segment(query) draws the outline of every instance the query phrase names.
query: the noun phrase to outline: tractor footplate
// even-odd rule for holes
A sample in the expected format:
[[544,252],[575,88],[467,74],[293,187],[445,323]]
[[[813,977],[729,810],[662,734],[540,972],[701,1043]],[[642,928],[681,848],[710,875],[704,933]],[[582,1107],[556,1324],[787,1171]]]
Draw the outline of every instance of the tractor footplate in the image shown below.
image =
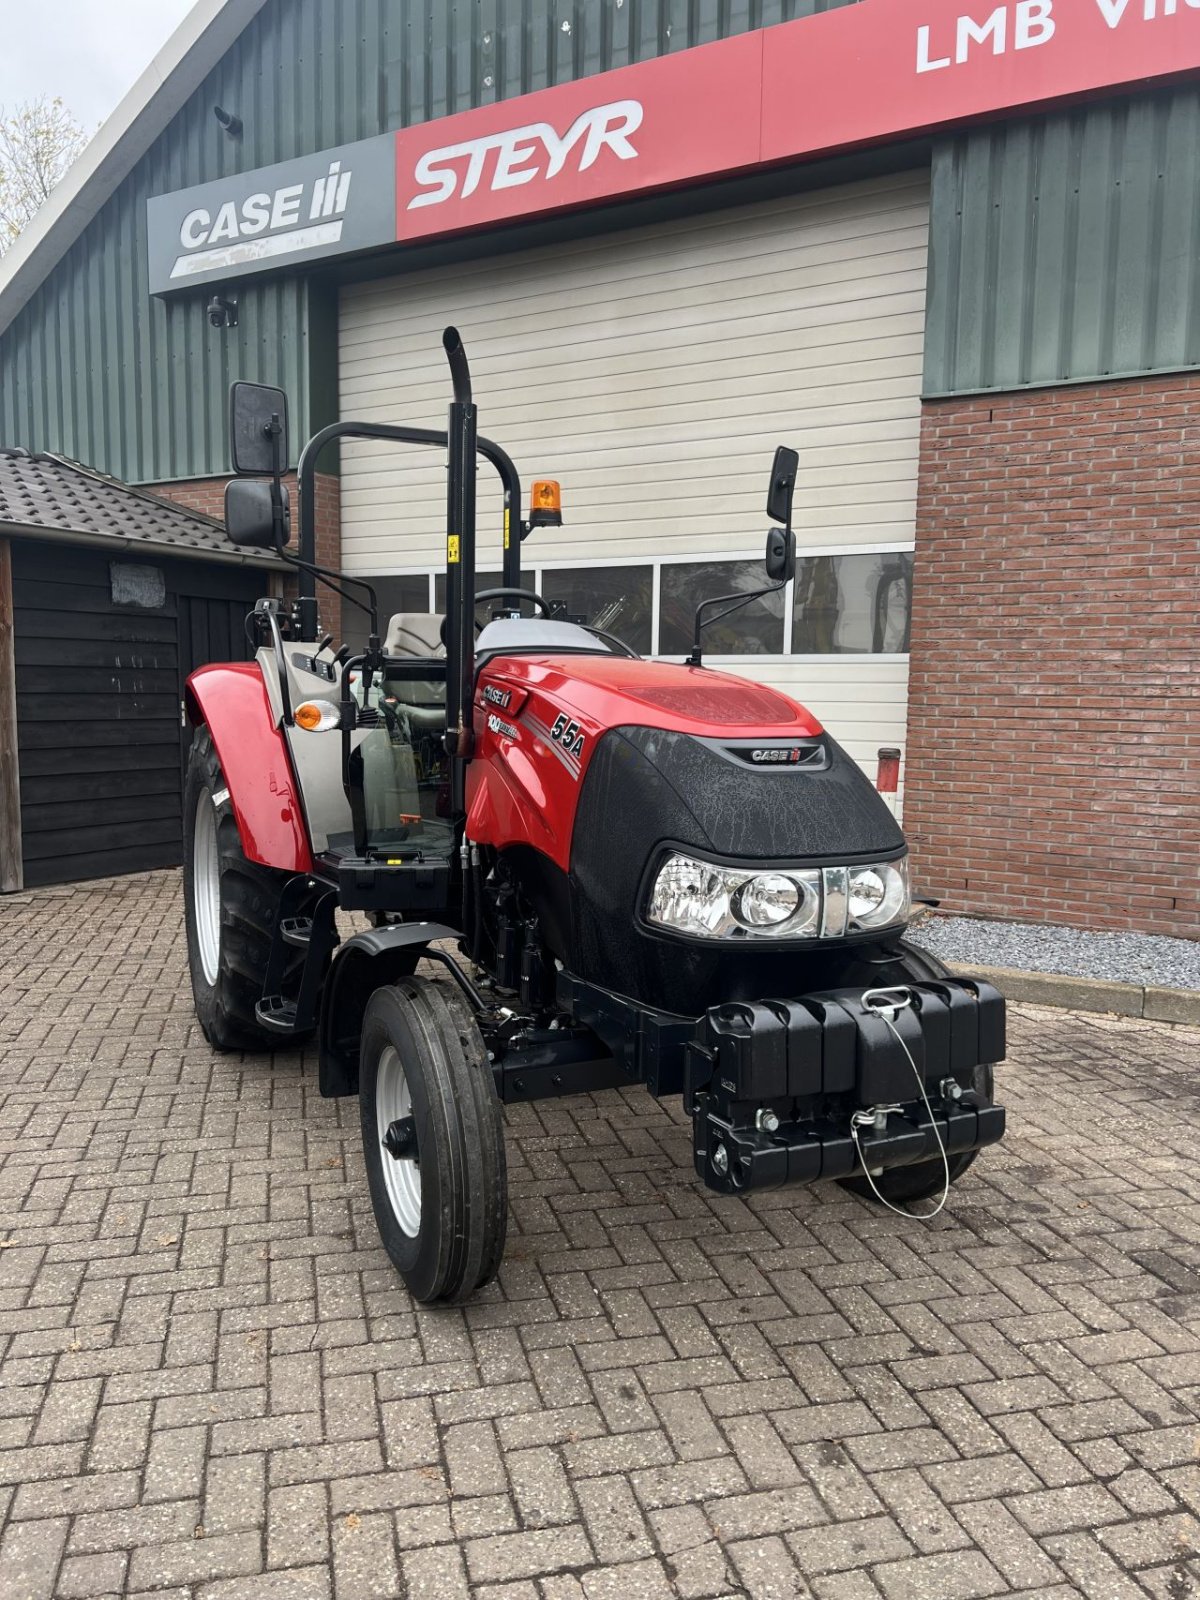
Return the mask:
[[851,1176],[867,1167],[871,1173],[940,1158],[938,1137],[948,1155],[970,1152],[1002,1138],[1006,1113],[979,1091],[975,1069],[1004,1059],[1006,1005],[998,992],[985,982],[948,979],[904,986],[905,1003],[898,1007],[878,1006],[862,988],[834,990],[797,999],[729,1003],[711,1008],[698,1022],[687,1052],[685,1101],[693,1110],[695,1168],[711,1189],[728,1193]]

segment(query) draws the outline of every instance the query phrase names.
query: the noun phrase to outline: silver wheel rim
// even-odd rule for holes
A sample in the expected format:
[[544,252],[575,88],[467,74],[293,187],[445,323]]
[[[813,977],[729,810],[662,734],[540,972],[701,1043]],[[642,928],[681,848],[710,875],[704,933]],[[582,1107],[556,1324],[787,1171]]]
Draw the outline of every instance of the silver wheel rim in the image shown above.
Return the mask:
[[376,1074],[376,1115],[378,1135],[381,1141],[383,1175],[392,1211],[401,1230],[412,1239],[419,1233],[421,1217],[421,1176],[418,1160],[410,1156],[394,1157],[382,1145],[382,1138],[392,1122],[412,1116],[412,1098],[402,1063],[395,1048],[388,1044],[381,1053]]
[[216,808],[210,791],[204,788],[199,797],[195,813],[192,869],[196,932],[199,956],[205,981],[214,987],[218,979],[220,947],[220,878],[216,822]]

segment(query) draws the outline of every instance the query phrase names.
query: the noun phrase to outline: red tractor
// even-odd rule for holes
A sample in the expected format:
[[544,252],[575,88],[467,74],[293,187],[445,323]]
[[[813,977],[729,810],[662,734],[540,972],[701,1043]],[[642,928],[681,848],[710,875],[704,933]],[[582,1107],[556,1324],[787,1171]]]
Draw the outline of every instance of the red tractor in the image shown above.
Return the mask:
[[[940,1196],[1004,1130],[991,1067],[1004,1057],[1004,1000],[985,983],[957,979],[904,937],[910,906],[906,843],[890,811],[860,770],[802,706],[774,690],[703,667],[699,641],[707,612],[723,614],[753,595],[704,601],[688,663],[647,662],[603,629],[560,618],[520,581],[521,542],[533,528],[559,524],[557,484],[536,484],[527,521],[514,463],[478,432],[466,356],[453,328],[443,336],[454,389],[446,432],[341,421],[306,445],[299,463],[299,558],[289,555],[286,398],[277,390],[237,383],[230,398],[234,478],[226,494],[227,533],[236,544],[274,547],[298,568],[298,600],[258,602],[254,662],[201,668],[187,686],[194,736],[185,793],[187,937],[197,1016],[218,1050],[260,1049],[318,1034],[321,1094],[359,1096],[366,1171],[382,1241],[417,1301],[463,1300],[495,1275],[503,1253],[507,1205],[501,1104],[641,1082],[654,1096],[681,1095],[693,1121],[695,1169],[708,1186],[727,1195],[830,1178],[893,1207]],[[447,615],[396,614],[381,636],[371,589],[315,566],[314,477],[321,450],[347,435],[447,451]],[[503,482],[503,588],[475,591],[475,479],[481,457]],[[798,457],[777,450],[768,496],[767,593],[789,582],[796,558],[790,511]],[[317,579],[370,612],[369,643],[356,655],[318,630]],[[368,929],[340,940],[337,909],[368,913]],[[477,629],[478,603],[492,604],[491,620]]]

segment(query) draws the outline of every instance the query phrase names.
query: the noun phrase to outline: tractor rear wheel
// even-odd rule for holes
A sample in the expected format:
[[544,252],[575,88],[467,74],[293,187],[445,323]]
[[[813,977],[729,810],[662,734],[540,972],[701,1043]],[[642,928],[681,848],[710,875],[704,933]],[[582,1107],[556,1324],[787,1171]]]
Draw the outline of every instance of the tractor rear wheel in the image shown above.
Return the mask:
[[290,875],[249,861],[244,852],[224,779],[208,727],[201,726],[193,738],[184,787],[184,885],[188,957],[196,1013],[208,1042],[220,1051],[276,1049],[279,1037],[257,1023],[255,1007],[262,994],[280,897]]
[[487,1052],[474,1017],[456,989],[445,983],[408,978],[376,990],[366,1005],[361,1034],[359,1086],[364,1156],[374,1212],[382,1242],[414,1299],[422,1303],[464,1301],[494,1277],[502,1260],[507,1222],[507,1176],[501,1113]]
[[[947,1170],[940,1157],[933,1160],[887,1170],[874,1177],[875,1190],[864,1173],[838,1180],[845,1189],[878,1204],[881,1199],[895,1205],[913,1203],[940,1196],[946,1183]],[[904,939],[898,946],[898,955],[885,972],[881,969],[871,975],[870,981],[878,984],[933,981],[952,976],[948,968],[932,953]],[[994,1074],[992,1065],[976,1065],[970,1087],[991,1101],[994,1090]],[[969,1151],[948,1156],[949,1182],[952,1186],[973,1164],[979,1152]]]

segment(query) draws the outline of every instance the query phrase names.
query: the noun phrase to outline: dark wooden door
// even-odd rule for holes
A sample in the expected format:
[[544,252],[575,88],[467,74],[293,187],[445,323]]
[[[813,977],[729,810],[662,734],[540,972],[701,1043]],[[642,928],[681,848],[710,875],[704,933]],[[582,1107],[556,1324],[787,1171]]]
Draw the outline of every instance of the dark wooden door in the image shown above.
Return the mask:
[[126,606],[114,603],[109,561],[103,552],[20,541],[13,545],[16,680],[23,867],[27,887],[178,864],[181,858],[178,746],[178,627],[174,595],[164,591],[159,605]]
[[24,883],[29,887],[178,865],[182,862],[181,795],[181,739],[186,750],[191,734],[181,715],[184,679],[195,667],[213,661],[246,659],[250,653],[242,621],[268,583],[261,571],[189,561],[134,557],[45,542],[13,541],[13,570],[18,739]]

